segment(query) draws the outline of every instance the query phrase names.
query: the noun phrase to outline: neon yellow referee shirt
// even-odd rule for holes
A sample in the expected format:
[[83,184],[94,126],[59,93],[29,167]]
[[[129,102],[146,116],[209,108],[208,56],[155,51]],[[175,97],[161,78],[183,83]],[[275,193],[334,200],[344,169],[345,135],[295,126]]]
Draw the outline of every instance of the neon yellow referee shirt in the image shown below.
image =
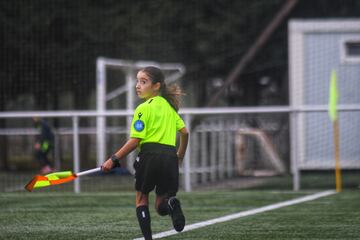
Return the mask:
[[141,145],[145,143],[158,143],[173,146],[175,146],[176,142],[176,132],[181,129],[185,127],[184,121],[182,119],[178,114],[164,98],[160,96],[156,96],[152,98],[141,104],[136,108],[132,122],[130,134],[130,138],[137,138],[141,139],[140,144]]

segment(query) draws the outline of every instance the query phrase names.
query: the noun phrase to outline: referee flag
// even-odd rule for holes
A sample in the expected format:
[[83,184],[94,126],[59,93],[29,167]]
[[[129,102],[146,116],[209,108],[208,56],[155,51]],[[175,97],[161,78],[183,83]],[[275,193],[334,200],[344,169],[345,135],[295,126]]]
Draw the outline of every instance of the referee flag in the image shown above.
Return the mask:
[[335,69],[333,69],[331,73],[330,85],[329,98],[329,103],[328,110],[329,116],[332,121],[336,121],[337,117],[337,105],[338,95],[337,82],[337,78]]

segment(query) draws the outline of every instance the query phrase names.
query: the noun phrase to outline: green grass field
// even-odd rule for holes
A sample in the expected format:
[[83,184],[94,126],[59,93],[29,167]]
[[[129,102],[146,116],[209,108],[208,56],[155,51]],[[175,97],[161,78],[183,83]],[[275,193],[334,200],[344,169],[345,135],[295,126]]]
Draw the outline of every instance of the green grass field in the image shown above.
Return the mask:
[[[0,193],[0,239],[133,239],[141,236],[135,215],[134,196],[133,192],[124,191],[116,193],[83,193],[79,194],[67,193],[46,193],[42,192],[24,193]],[[262,213],[222,223],[167,237],[166,239],[323,239],[360,239],[360,190],[346,190],[340,193],[315,200]],[[294,192],[290,191],[248,190],[235,191],[207,191],[188,193],[180,192],[179,196],[182,201],[183,208],[189,224],[198,222],[291,199],[314,193],[313,191]],[[159,217],[155,212],[151,204],[152,228],[154,233],[165,231],[172,229],[171,220],[167,217]],[[153,194],[150,200],[153,204]]]

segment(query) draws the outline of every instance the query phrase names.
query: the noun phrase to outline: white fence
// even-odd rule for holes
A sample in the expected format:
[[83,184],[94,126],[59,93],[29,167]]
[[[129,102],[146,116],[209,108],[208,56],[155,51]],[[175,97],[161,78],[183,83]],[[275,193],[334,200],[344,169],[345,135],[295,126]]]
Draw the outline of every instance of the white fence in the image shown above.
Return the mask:
[[[304,155],[301,151],[302,136],[299,132],[303,114],[315,112],[326,114],[327,106],[314,106],[312,107],[292,109],[288,107],[265,107],[243,108],[184,108],[180,112],[191,132],[189,148],[185,157],[181,172],[183,179],[182,184],[185,191],[191,191],[194,186],[201,184],[234,177],[242,166],[237,161],[236,139],[239,134],[246,134],[253,133],[254,137],[258,136],[260,143],[271,142],[263,148],[269,160],[283,173],[285,162],[289,162],[293,176],[293,190],[300,190],[300,180],[301,160]],[[67,130],[67,134],[72,134],[73,150],[73,172],[80,172],[80,163],[79,134],[85,131],[79,125],[79,118],[120,117],[126,118],[133,115],[133,111],[107,111],[100,115],[95,111],[18,112],[0,112],[0,119],[29,118],[36,116],[44,118],[62,118],[71,119],[72,125],[71,130]],[[250,131],[251,128],[256,128],[268,133],[273,129],[279,128],[284,123],[287,129],[284,134],[290,138],[280,142],[273,137],[268,138],[259,131]],[[339,106],[339,112],[353,112],[357,114],[360,107],[360,106]],[[290,162],[283,154],[279,158],[277,153],[284,147],[289,147]],[[257,126],[252,126],[246,121],[253,118],[266,120],[257,122]],[[75,181],[74,192],[80,192],[80,181]],[[89,128],[86,134],[98,134],[95,128]],[[0,135],[10,135],[11,130],[0,131]],[[257,154],[262,148],[257,148],[253,151]],[[117,134],[124,131],[115,131],[111,134]],[[276,120],[280,115],[283,121]],[[270,150],[273,144],[275,151]],[[264,158],[263,154],[258,158]],[[101,161],[97,160],[97,165]]]

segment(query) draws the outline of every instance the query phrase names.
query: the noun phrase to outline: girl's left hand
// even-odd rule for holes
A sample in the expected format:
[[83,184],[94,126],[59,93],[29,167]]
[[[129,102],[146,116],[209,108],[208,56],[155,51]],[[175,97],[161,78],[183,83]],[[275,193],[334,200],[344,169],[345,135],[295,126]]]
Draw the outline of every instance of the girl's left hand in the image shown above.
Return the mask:
[[183,161],[183,157],[179,157],[179,154],[177,154],[178,158],[178,165],[180,166],[181,165]]
[[108,172],[114,167],[114,163],[113,162],[110,158],[104,162],[101,167],[101,168],[103,172]]

